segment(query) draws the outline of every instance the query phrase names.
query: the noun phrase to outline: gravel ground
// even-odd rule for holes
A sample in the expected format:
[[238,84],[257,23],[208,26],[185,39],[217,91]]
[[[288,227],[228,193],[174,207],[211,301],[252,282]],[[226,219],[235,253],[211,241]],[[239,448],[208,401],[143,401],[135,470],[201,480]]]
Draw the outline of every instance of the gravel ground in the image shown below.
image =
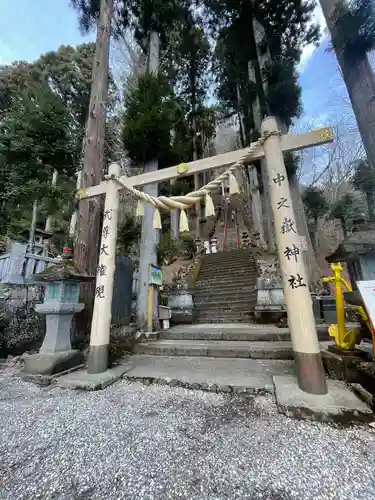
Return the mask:
[[54,500],[185,499],[189,500],[328,499],[373,500],[375,493],[375,433],[368,425],[344,428],[292,420],[278,414],[272,396],[240,398],[155,385],[149,386],[121,381],[102,391],[92,393],[71,391],[57,388],[41,388],[16,378],[14,368],[7,367],[0,372],[0,500]]

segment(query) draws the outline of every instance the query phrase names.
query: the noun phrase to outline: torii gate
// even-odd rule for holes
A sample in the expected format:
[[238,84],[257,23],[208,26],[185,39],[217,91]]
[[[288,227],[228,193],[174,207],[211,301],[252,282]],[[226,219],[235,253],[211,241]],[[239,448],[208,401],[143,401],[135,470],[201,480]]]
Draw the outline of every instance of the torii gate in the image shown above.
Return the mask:
[[[301,239],[297,233],[295,218],[283,156],[283,152],[294,151],[332,142],[333,134],[329,127],[298,135],[280,135],[275,117],[267,117],[262,124],[261,129],[263,146],[251,147],[251,161],[264,157],[270,183],[270,196],[276,231],[276,237],[289,325],[296,365],[299,388],[311,394],[326,394],[327,389],[312,307],[312,301],[307,282],[307,276],[302,257]],[[97,274],[88,363],[88,373],[96,374],[106,371],[108,367],[108,351],[111,321],[111,309],[115,263],[119,201],[119,192],[125,185],[131,188],[190,175],[238,163],[250,152],[247,148],[187,163],[183,170],[176,166],[132,177],[120,177],[120,167],[116,164],[110,165],[108,179],[97,185],[78,192],[79,200],[105,194],[104,221],[101,238],[99,262]]]

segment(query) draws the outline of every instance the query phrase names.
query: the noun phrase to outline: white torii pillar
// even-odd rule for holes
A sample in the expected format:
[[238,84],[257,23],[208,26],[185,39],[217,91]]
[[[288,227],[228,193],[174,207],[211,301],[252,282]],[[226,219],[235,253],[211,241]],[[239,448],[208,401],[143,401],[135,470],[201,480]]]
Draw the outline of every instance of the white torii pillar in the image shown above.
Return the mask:
[[[109,346],[112,308],[113,285],[115,270],[116,248],[118,225],[118,217],[120,194],[117,184],[115,180],[108,179],[107,181],[100,248],[99,255],[99,262],[97,270],[94,307],[91,327],[90,344],[87,373],[94,374],[105,372],[108,368],[108,352]],[[108,174],[120,175],[121,169],[118,164],[113,163],[109,167]]]
[[[276,238],[289,324],[296,366],[298,382],[300,389],[310,394],[327,394],[327,388],[314,317],[312,307],[312,300],[308,285],[308,278],[304,264],[300,238],[298,234],[286,170],[284,162],[280,136],[274,134],[264,142],[265,159],[269,181],[271,204],[275,225]],[[262,135],[268,132],[278,132],[277,120],[273,117],[268,117],[262,123],[261,129]]]

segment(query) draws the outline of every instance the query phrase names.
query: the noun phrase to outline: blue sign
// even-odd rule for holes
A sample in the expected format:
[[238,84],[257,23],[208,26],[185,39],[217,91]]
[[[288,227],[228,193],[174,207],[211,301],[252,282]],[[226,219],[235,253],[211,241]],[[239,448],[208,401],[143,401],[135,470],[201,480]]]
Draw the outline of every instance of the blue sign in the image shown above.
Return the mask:
[[149,266],[149,284],[151,285],[160,286],[163,284],[163,280],[161,268],[155,265],[151,264]]

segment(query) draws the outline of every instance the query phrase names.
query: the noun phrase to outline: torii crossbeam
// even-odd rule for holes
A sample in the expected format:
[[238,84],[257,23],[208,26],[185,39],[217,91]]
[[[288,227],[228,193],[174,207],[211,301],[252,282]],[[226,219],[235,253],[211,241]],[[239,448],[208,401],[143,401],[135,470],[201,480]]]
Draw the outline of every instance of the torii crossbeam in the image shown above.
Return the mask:
[[[154,172],[146,173],[131,177],[123,176],[119,178],[130,186],[136,187],[172,179],[189,176],[205,171],[228,166],[238,161],[246,153],[247,148],[246,148],[186,163],[186,169],[181,170],[178,165],[159,170]],[[297,135],[287,134],[281,136],[281,147],[283,152],[291,152],[325,144],[333,141],[332,128],[326,127],[309,132]],[[77,194],[77,198],[83,199],[105,194],[107,183],[104,181],[99,184],[92,187],[80,189]],[[264,147],[260,146],[253,155],[251,161],[257,160],[264,157]],[[123,189],[121,185],[116,185],[119,190]]]

